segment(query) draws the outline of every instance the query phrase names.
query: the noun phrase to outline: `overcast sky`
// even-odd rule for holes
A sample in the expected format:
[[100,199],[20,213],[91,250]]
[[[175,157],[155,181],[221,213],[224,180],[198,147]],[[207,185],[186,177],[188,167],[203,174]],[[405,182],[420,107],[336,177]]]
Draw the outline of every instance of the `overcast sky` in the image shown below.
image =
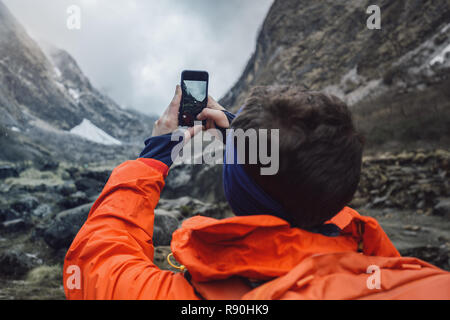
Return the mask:
[[[210,73],[210,94],[219,100],[238,79],[255,48],[257,33],[273,0],[3,0],[12,12],[26,28],[30,35],[39,40],[43,40],[68,51],[76,60],[95,86],[115,99],[120,105],[134,108],[149,114],[160,114],[165,108],[173,95],[175,87],[180,81],[181,71],[185,69],[206,70]],[[81,9],[81,30],[68,30],[66,26],[68,15],[65,10],[71,5],[78,5]]]

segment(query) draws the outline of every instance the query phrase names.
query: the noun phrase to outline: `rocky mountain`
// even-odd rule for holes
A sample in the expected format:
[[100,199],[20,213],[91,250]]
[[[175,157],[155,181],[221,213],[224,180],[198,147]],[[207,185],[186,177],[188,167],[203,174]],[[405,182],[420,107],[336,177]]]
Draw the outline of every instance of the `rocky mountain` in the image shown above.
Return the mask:
[[[377,1],[381,8],[382,30],[368,30],[366,26],[368,0],[275,0],[258,36],[255,52],[237,83],[220,102],[235,111],[243,102],[251,87],[258,85],[295,84],[336,94],[351,106],[358,125],[367,135],[369,151],[364,158],[361,182],[351,206],[362,214],[376,217],[402,255],[415,256],[450,271],[450,188],[449,184],[450,156],[448,149],[450,109],[450,0],[421,1],[415,0]],[[69,245],[86,219],[92,204],[97,198],[116,163],[134,156],[140,151],[143,139],[151,130],[153,119],[122,109],[109,98],[94,88],[75,61],[67,52],[47,46],[43,49],[30,38],[0,1],[0,299],[27,298],[64,299],[61,283],[63,258]],[[162,268],[174,271],[165,262],[170,249],[171,234],[185,219],[199,214],[220,219],[233,215],[222,193],[222,166],[181,164],[172,167],[155,214],[155,263]],[[98,164],[100,158],[112,162]],[[90,140],[79,138],[87,133]]]
[[[45,51],[28,35],[26,31],[12,15],[4,4],[0,0],[0,109],[2,114],[0,120],[0,144],[3,149],[0,159],[7,160],[21,160],[30,158],[51,156],[75,161],[80,160],[73,156],[75,151],[92,154],[85,160],[96,160],[93,154],[98,150],[97,158],[102,158],[109,151],[97,144],[93,144],[70,133],[70,130],[79,125],[85,120],[111,137],[119,140],[124,144],[141,144],[145,136],[149,134],[154,120],[149,117],[122,109],[111,99],[93,87],[76,62],[67,52],[45,45]],[[114,152],[120,154],[131,148],[122,146],[117,148]],[[61,145],[76,146],[61,152]]]
[[403,148],[405,144],[419,145],[423,147],[449,145],[450,111],[450,0],[424,1],[417,0],[377,1],[381,11],[381,30],[369,30],[366,23],[369,16],[365,11],[374,2],[367,0],[326,0],[322,1],[308,0],[276,0],[272,6],[258,36],[255,51],[237,83],[221,101],[223,105],[235,110],[242,105],[250,89],[256,85],[291,84],[303,85],[308,88],[332,93],[344,99],[352,108],[357,124],[366,133],[369,147]]

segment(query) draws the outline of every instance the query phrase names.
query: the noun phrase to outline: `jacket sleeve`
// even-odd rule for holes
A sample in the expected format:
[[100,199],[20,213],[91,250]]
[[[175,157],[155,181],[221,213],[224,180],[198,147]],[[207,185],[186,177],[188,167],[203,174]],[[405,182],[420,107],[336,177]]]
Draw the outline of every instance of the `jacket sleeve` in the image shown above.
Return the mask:
[[139,159],[126,162],[115,169],[100,196],[93,206],[85,223],[79,232],[66,255],[64,267],[64,287],[67,299],[147,299],[198,299],[190,285],[183,275],[161,270],[153,263],[154,247],[152,241],[154,217],[154,210],[159,200],[168,168],[165,164],[159,161],[150,159]]

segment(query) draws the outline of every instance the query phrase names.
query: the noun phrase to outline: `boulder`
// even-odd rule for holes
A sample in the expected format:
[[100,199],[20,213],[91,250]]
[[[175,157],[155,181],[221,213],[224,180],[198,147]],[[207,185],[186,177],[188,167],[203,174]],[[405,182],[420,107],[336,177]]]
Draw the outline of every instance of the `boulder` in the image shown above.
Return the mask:
[[74,193],[69,196],[64,198],[58,202],[58,205],[62,207],[64,209],[71,209],[77,207],[78,207],[89,202],[90,202],[89,199],[85,193],[81,191],[79,191]]
[[39,203],[38,199],[32,196],[26,195],[14,202],[11,206],[14,210],[23,216],[28,214],[39,205]]
[[166,180],[166,184],[161,196],[162,198],[175,199],[186,196],[202,200],[207,202],[226,201],[223,190],[222,181],[222,165],[203,165],[181,164],[172,167],[169,175]]
[[77,188],[75,184],[72,182],[66,182],[57,186],[56,191],[59,193],[64,196],[69,196],[77,192]]
[[23,219],[14,219],[16,220],[11,220],[3,222],[1,226],[2,226],[1,229],[5,231],[3,232],[9,233],[16,232],[20,232],[26,230],[29,226],[29,224]]
[[85,205],[65,211],[61,212],[51,221],[49,225],[43,227],[41,235],[47,244],[54,249],[68,248],[78,232],[86,220],[93,203],[90,203]]
[[194,216],[199,215],[220,219],[224,218],[229,211],[231,210],[226,203],[208,203],[189,197],[183,197],[176,199],[160,199],[157,208],[162,209],[169,211],[175,211],[180,213],[183,218],[189,218]]
[[39,161],[36,163],[37,169],[39,169],[41,171],[54,171],[58,169],[60,164],[59,163],[59,162],[48,159],[43,160]]
[[107,169],[102,170],[98,169],[99,170],[87,170],[81,173],[81,177],[92,179],[102,183],[104,186],[108,180],[111,174],[111,170]]
[[75,183],[77,190],[85,192],[88,197],[94,196],[100,194],[104,186],[104,183],[100,182],[97,180],[90,178],[80,178],[75,181]]
[[443,151],[430,151],[416,150],[418,151],[408,153],[404,152],[399,154],[389,153],[364,158],[361,179],[357,194],[355,198],[364,199],[364,201],[355,202],[361,207],[366,205],[371,208],[385,208],[389,207],[404,210],[421,210],[421,212],[427,212],[432,211],[438,215],[445,215],[445,205],[449,187],[448,178],[448,163],[450,159],[450,155]]
[[17,168],[11,165],[6,165],[0,165],[0,179],[4,179],[12,177],[18,177],[19,175]]
[[442,199],[439,199],[437,204],[434,207],[433,214],[441,216],[450,217],[450,198],[446,198]]
[[36,217],[43,218],[47,217],[48,216],[52,213],[53,209],[51,205],[47,204],[42,204],[32,211],[32,215]]
[[0,207],[0,222],[18,219],[19,218],[19,214],[14,210],[8,206],[4,206]]
[[170,245],[172,238],[172,233],[179,228],[179,220],[176,212],[172,212],[161,209],[155,210],[154,229],[153,240],[154,246],[166,246]]
[[16,250],[7,250],[0,253],[0,275],[3,276],[15,278],[25,275],[28,271],[37,266],[38,262],[33,256]]
[[77,179],[75,178],[79,177],[80,168],[76,167],[68,167],[70,168],[66,168],[65,171],[69,174],[72,179]]

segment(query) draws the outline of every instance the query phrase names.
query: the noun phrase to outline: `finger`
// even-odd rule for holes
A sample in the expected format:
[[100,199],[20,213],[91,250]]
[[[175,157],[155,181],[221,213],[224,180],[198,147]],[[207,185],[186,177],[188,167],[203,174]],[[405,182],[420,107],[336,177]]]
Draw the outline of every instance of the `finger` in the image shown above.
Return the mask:
[[179,110],[181,102],[182,96],[182,90],[180,85],[177,85],[176,87],[175,94],[169,106],[168,111],[171,115],[178,115]]
[[228,128],[230,124],[229,123],[228,119],[224,112],[214,109],[210,109],[206,108],[199,114],[197,118],[202,121],[206,119],[211,120],[213,120],[217,126],[224,128]]
[[210,129],[216,128],[215,127],[215,123],[212,119],[208,119],[207,122],[207,130]]
[[225,108],[224,108],[216,101],[215,100],[212,96],[208,96],[208,102],[207,107],[211,109],[221,110],[225,110]]
[[208,119],[204,121],[206,122],[204,126],[205,131],[206,131],[212,128],[215,128],[215,125],[213,120]]

